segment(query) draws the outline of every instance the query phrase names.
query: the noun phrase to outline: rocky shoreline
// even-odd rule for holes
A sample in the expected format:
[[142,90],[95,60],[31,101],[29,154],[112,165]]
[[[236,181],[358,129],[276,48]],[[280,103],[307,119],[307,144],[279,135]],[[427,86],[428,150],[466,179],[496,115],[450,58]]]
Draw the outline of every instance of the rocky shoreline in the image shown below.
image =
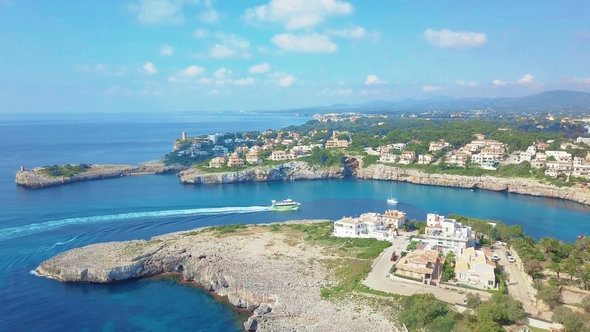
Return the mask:
[[488,176],[477,177],[443,174],[431,174],[416,170],[380,164],[371,165],[365,168],[359,167],[355,159],[349,159],[344,167],[323,167],[299,161],[288,162],[277,166],[264,166],[252,168],[244,171],[211,173],[204,172],[196,168],[189,168],[181,166],[165,166],[160,163],[150,163],[137,166],[123,165],[92,165],[90,170],[77,176],[67,177],[50,177],[41,173],[41,167],[30,171],[19,171],[16,175],[16,184],[32,188],[39,188],[60,185],[74,182],[143,174],[158,174],[174,172],[178,172],[180,183],[189,184],[207,184],[276,181],[311,180],[324,179],[340,179],[351,176],[361,179],[396,181],[428,185],[497,191],[503,191],[525,195],[538,196],[563,199],[583,204],[590,205],[590,186],[559,187],[549,184],[544,184],[533,180],[521,178],[503,178]]
[[182,166],[166,166],[162,163],[156,162],[151,162],[138,165],[139,166],[125,165],[91,164],[88,170],[82,173],[72,176],[50,176],[43,173],[43,168],[39,167],[29,170],[21,170],[16,173],[15,181],[17,185],[30,188],[41,188],[61,185],[83,181],[88,181],[136,175],[153,174],[161,174],[174,172],[178,172],[187,168]]
[[[395,312],[391,312],[386,308],[374,310],[367,299],[360,300],[353,298],[332,301],[321,298],[321,288],[336,282],[332,273],[328,267],[330,262],[340,265],[345,257],[339,257],[319,246],[307,244],[302,233],[283,226],[279,232],[266,225],[252,225],[234,232],[225,234],[216,231],[198,230],[176,233],[155,237],[148,241],[136,241],[101,243],[67,251],[44,262],[37,269],[37,274],[66,282],[112,283],[135,278],[151,277],[171,273],[179,273],[186,282],[197,283],[206,290],[228,299],[229,303],[240,309],[246,309],[253,314],[244,324],[245,330],[272,331],[296,331],[311,330],[324,331],[363,330],[396,331]],[[311,223],[319,221],[299,221],[296,223]]]

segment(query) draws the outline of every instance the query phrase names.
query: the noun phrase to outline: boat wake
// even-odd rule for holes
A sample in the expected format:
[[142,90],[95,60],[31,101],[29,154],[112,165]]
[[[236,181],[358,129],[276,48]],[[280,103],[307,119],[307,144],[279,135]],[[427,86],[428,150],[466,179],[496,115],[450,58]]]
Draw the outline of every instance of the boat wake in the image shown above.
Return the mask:
[[[31,224],[23,226],[0,229],[0,241],[3,241],[29,235],[57,229],[72,225],[121,221],[131,219],[169,217],[191,215],[213,215],[238,214],[268,211],[270,207],[264,206],[251,206],[249,207],[231,207],[209,208],[190,209],[178,210],[169,210],[145,212],[139,212],[108,215],[71,218],[63,219]],[[53,246],[61,245],[66,243],[58,243]],[[75,240],[73,239],[67,242]]]

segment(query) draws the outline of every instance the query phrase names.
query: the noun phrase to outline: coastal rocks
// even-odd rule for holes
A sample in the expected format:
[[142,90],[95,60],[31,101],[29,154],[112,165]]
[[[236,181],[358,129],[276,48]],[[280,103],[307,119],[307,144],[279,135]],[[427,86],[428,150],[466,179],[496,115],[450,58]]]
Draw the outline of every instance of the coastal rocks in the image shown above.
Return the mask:
[[482,189],[494,191],[504,191],[526,195],[549,197],[564,199],[586,204],[590,204],[590,189],[581,187],[559,187],[522,178],[503,178],[488,176],[474,177],[468,176],[441,174],[430,174],[415,170],[411,170],[379,164],[375,164],[366,168],[356,169],[355,175],[361,179],[370,179],[400,181],[417,184],[465,188],[474,189]]
[[[229,234],[201,230],[160,236],[147,241],[112,242],[92,245],[62,253],[40,264],[37,274],[68,282],[93,282],[106,283],[181,271],[184,280],[189,283],[194,282],[222,297],[227,297],[228,302],[237,307],[251,311],[253,315],[244,326],[247,330],[268,331],[301,331],[305,330],[330,331],[356,331],[365,329],[379,331],[397,331],[396,327],[388,318],[395,314],[386,308],[376,311],[364,301],[356,302],[333,302],[321,298],[321,290],[327,278],[332,278],[332,272],[323,264],[337,258],[326,252],[323,247],[308,244],[303,240],[304,234],[296,235],[287,228],[283,231],[271,231],[268,226],[253,225]],[[293,240],[302,242],[293,247]]]
[[161,174],[181,171],[187,167],[179,165],[166,166],[162,163],[158,162],[143,163],[138,166],[124,165],[114,165],[92,164],[89,169],[82,173],[71,176],[51,176],[46,174],[41,166],[32,170],[21,170],[16,173],[15,181],[18,185],[31,188],[39,188],[62,185],[75,182],[114,178],[133,175],[154,174]]
[[227,183],[246,182],[275,181],[296,180],[308,180],[338,178],[344,178],[344,168],[340,167],[322,167],[298,161],[294,161],[271,167],[257,167],[245,171],[214,173],[205,173],[195,168],[192,168],[179,172],[180,183],[195,184]]

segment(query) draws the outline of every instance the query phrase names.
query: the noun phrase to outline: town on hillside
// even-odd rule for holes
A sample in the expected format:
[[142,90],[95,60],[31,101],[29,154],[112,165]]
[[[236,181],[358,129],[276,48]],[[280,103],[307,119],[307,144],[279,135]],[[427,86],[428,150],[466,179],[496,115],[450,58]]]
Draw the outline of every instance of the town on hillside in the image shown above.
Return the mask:
[[267,164],[274,164],[298,159],[323,163],[329,160],[341,163],[337,158],[347,155],[362,159],[365,166],[376,163],[415,168],[444,173],[452,170],[454,174],[473,175],[495,174],[512,176],[533,177],[556,184],[585,183],[590,176],[590,127],[588,118],[575,118],[570,115],[559,118],[553,114],[531,116],[526,118],[520,115],[511,119],[499,118],[483,121],[477,120],[451,119],[437,121],[429,118],[413,118],[405,119],[381,115],[365,115],[354,113],[315,115],[314,120],[303,125],[261,132],[219,133],[190,137],[185,132],[175,141],[173,151],[164,157],[165,164],[197,165],[209,169],[228,170]]

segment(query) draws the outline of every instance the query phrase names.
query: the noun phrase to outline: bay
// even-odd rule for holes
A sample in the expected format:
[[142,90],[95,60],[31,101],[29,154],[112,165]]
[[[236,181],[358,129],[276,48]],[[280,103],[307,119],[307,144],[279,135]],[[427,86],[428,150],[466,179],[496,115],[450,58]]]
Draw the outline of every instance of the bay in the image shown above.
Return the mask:
[[[137,163],[157,158],[170,150],[174,139],[183,131],[196,135],[217,132],[274,129],[307,121],[307,117],[209,114],[189,114],[186,121],[176,115],[132,114],[103,117],[60,116],[35,118],[15,116],[0,118],[0,224],[0,322],[0,330],[87,331],[183,330],[220,331],[239,331],[238,315],[199,290],[166,280],[142,280],[113,285],[90,285],[64,284],[30,274],[40,262],[66,250],[98,242],[144,239],[161,234],[211,225],[276,222],[297,219],[336,219],[368,212],[382,212],[391,207],[386,204],[390,182],[355,179],[210,185],[181,185],[174,174],[139,176],[71,184],[64,186],[35,190],[14,186],[14,173],[22,163],[32,166],[82,162],[91,163]],[[409,217],[424,220],[427,213],[458,214],[522,225],[526,233],[536,238],[550,236],[574,242],[576,235],[588,232],[589,207],[561,200],[485,191],[393,183],[394,196],[401,202],[394,208],[407,212]],[[302,210],[284,213],[268,211],[270,200],[289,198],[302,202]]]

